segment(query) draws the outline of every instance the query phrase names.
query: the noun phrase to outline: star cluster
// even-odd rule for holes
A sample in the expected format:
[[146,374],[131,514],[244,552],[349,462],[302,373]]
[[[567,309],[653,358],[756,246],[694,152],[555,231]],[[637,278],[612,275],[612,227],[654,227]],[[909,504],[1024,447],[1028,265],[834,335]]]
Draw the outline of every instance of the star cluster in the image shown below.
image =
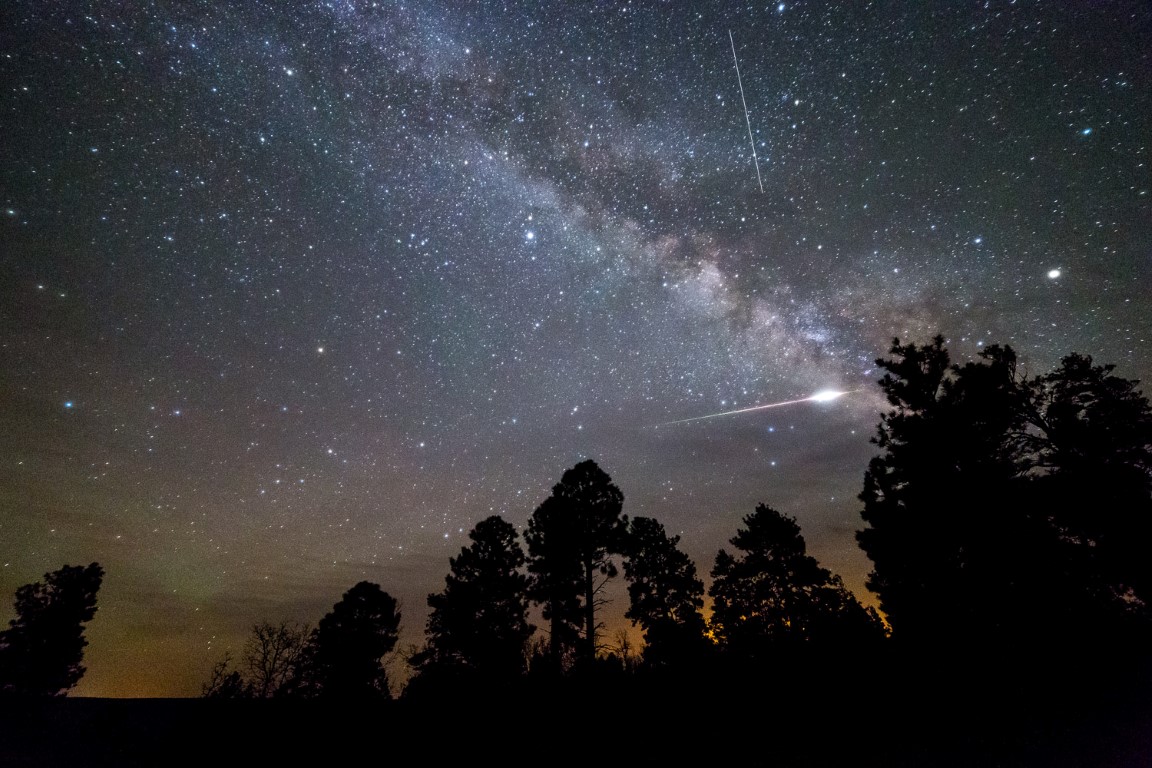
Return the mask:
[[[661,519],[703,572],[759,501],[798,517],[813,552],[866,600],[857,498],[882,403],[874,363],[895,337],[920,342],[939,332],[961,360],[990,343],[1010,343],[1036,374],[1072,350],[1090,354],[1133,379],[1150,375],[1152,12],[1145,3],[725,3],[173,2],[126,4],[15,1],[2,11],[0,70],[3,124],[0,367],[0,585],[7,593],[61,564],[100,561],[107,571],[80,694],[194,696],[211,665],[259,619],[318,619],[353,582],[369,578],[400,599],[408,642],[419,642],[426,605],[473,524],[494,513],[521,527],[566,467],[593,457],[622,488],[626,513]],[[806,397],[824,387],[854,393],[839,400],[680,424],[674,420]],[[731,46],[735,46],[748,109],[740,99]],[[750,125],[764,190],[759,188],[747,129]]]

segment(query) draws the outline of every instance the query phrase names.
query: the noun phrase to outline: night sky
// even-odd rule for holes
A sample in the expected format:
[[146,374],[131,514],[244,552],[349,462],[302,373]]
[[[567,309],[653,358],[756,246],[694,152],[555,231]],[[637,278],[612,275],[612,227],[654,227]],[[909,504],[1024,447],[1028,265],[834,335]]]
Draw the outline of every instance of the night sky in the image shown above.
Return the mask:
[[[214,661],[239,650],[254,621],[317,621],[357,580],[375,581],[402,602],[404,644],[421,642],[427,603],[475,522],[496,513],[521,528],[567,467],[594,458],[624,492],[624,513],[660,519],[706,576],[718,551],[761,501],[798,519],[812,552],[866,601],[867,559],[856,546],[862,479],[883,401],[874,381],[893,337],[921,343],[943,333],[956,360],[971,359],[984,343],[1012,344],[1028,373],[1042,373],[1073,350],[1113,364],[1123,377],[1152,380],[1152,173],[1152,7],[1146,2],[659,3],[655,2],[82,2],[17,0],[0,9],[0,589],[6,621],[15,588],[65,564],[101,563],[106,570],[78,695],[196,696]],[[827,388],[852,392],[842,398],[671,425],[666,422],[807,396]]]

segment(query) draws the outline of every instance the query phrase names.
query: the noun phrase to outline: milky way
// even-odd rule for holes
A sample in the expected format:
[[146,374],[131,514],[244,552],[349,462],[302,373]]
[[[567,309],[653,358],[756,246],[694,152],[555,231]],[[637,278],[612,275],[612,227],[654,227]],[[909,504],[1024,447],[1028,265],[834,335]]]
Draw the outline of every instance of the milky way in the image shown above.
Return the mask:
[[[475,522],[497,513],[520,528],[566,468],[592,457],[623,490],[626,514],[659,518],[705,573],[746,515],[762,502],[798,518],[813,553],[864,598],[868,562],[855,546],[862,478],[881,409],[875,362],[896,338],[920,343],[941,332],[959,361],[991,343],[1012,344],[1029,372],[1041,373],[1070,351],[1086,353],[1132,379],[1152,374],[1149,139],[1152,129],[1152,13],[1146,3],[448,3],[7,2],[0,23],[3,133],[0,310],[0,586],[5,594],[63,564],[98,561],[107,569],[79,694],[194,696],[210,668],[258,619],[316,621],[355,581],[371,579],[401,600],[406,643],[419,643],[427,604]],[[653,430],[650,425],[796,398],[824,389],[862,391],[852,397]],[[746,115],[733,68],[734,45],[747,104]]]

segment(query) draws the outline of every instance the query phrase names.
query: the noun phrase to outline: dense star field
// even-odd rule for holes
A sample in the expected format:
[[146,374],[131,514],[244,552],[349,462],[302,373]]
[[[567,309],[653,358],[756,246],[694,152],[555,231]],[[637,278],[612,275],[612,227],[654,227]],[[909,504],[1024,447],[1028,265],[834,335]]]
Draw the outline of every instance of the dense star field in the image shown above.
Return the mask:
[[[811,551],[867,602],[868,561],[856,545],[862,480],[882,402],[874,362],[892,343],[944,335],[955,360],[971,359],[985,343],[1010,343],[1029,373],[1043,373],[1069,352],[1087,353],[1127,378],[1152,379],[1152,174],[1152,8],[1145,2],[852,3],[528,2],[16,2],[0,9],[0,203],[0,594],[64,565],[99,561],[106,571],[78,695],[195,696],[213,664],[260,619],[317,621],[355,581],[373,580],[402,602],[404,643],[420,642],[427,604],[476,521],[497,513],[520,529],[566,468],[591,457],[623,490],[625,514],[657,517],[707,576],[715,555],[759,502],[798,518]],[[675,424],[667,422],[809,396],[823,388],[851,392],[842,398]]]

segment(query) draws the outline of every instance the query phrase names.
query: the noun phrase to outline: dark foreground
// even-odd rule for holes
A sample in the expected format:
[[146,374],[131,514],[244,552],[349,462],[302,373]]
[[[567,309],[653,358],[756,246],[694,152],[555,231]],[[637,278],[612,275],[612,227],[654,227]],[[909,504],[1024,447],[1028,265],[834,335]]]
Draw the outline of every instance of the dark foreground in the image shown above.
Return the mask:
[[1015,675],[1003,668],[992,678],[954,669],[952,673],[847,681],[843,669],[830,676],[781,668],[734,679],[721,689],[714,680],[678,678],[643,687],[606,679],[561,693],[522,689],[511,695],[477,694],[430,700],[382,702],[353,706],[311,701],[216,701],[197,699],[49,699],[0,702],[0,766],[338,765],[421,761],[427,765],[491,759],[502,765],[545,763],[604,765],[635,761],[676,765],[754,760],[757,765],[901,768],[951,767],[1146,768],[1152,765],[1152,677],[1145,669],[1125,668],[1071,677],[1059,674]]

